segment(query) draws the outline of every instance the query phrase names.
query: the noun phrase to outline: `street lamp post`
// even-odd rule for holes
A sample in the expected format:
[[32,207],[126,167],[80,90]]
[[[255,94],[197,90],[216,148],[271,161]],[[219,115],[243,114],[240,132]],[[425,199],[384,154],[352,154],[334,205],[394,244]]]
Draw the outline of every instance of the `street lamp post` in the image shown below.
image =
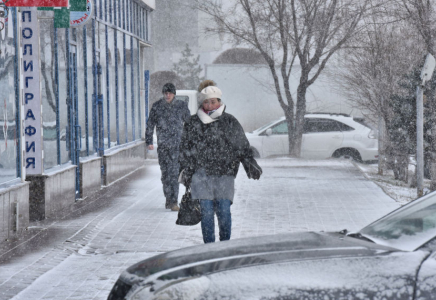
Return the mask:
[[416,158],[417,190],[417,194],[420,198],[423,194],[423,187],[424,167],[423,134],[423,92],[424,86],[427,81],[431,79],[436,63],[434,57],[429,53],[426,58],[423,69],[422,68],[420,79],[421,77],[421,83],[418,85],[417,90],[417,140]]

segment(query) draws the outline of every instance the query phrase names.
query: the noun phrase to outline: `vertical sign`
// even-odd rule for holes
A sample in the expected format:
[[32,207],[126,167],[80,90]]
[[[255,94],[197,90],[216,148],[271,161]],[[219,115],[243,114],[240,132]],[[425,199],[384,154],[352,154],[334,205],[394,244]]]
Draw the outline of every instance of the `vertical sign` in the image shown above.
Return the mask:
[[40,80],[39,53],[39,32],[36,7],[26,7],[21,10],[21,27],[20,31],[22,58],[21,71],[22,89],[23,87],[22,95],[24,110],[24,128],[25,142],[24,147],[25,151],[24,164],[26,170],[26,174],[42,174],[43,170],[42,158],[41,105]]

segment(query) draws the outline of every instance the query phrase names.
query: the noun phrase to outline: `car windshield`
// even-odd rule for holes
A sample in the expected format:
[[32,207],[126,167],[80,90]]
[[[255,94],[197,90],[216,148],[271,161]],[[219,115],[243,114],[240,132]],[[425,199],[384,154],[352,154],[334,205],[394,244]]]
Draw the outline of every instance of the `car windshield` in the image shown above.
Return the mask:
[[187,96],[181,95],[177,95],[174,97],[178,100],[184,101],[189,107],[189,97]]
[[281,120],[275,120],[271,122],[253,131],[252,133],[256,133],[260,132],[276,123]]
[[406,251],[413,251],[429,241],[436,235],[436,193],[432,193],[403,207],[382,218],[362,229],[359,233],[363,236],[370,239],[376,243]]

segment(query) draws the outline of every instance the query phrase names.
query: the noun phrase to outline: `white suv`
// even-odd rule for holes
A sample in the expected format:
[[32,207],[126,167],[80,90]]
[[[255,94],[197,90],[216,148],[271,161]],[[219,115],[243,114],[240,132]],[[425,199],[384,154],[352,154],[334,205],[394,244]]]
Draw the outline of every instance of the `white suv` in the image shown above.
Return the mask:
[[[314,159],[322,159],[332,157],[341,157],[352,158],[357,161],[373,161],[378,159],[378,142],[376,134],[361,118],[353,118],[347,115],[341,114],[314,113],[305,115],[304,131],[302,140],[301,155],[303,158]],[[262,158],[270,156],[285,155],[289,154],[288,129],[285,117],[278,119],[246,135],[256,156]]]

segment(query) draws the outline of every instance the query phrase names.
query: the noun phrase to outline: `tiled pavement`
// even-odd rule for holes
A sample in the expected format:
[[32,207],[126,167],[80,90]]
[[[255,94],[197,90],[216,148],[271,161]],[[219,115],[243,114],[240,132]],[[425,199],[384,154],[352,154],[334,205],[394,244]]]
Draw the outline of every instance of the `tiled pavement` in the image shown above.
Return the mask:
[[[14,248],[0,243],[0,299],[106,299],[108,293],[121,271],[133,263],[161,252],[202,244],[200,225],[185,227],[175,225],[176,213],[164,209],[164,201],[157,161],[147,161],[145,167],[79,204],[77,210],[62,220],[39,223],[28,231],[33,240]],[[338,160],[313,161],[290,159],[259,160],[264,172],[260,181],[248,180],[242,167],[237,178],[235,199],[232,208],[232,239],[262,235],[301,231],[335,231],[343,229],[356,230],[397,207],[397,203],[383,193],[381,189],[362,175],[351,162]],[[181,188],[180,195],[185,191]]]

